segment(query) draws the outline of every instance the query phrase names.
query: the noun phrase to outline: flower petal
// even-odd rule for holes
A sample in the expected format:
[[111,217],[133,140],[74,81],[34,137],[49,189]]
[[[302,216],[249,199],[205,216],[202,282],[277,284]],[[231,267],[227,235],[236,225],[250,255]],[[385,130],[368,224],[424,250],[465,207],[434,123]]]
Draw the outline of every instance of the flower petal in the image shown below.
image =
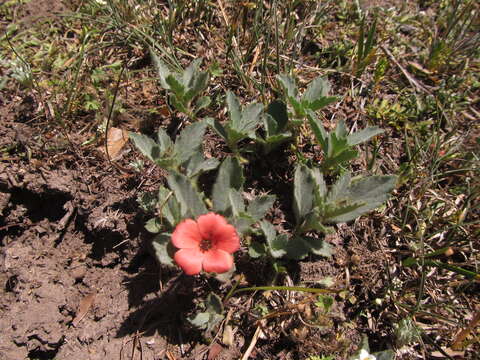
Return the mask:
[[213,213],[208,213],[208,214],[200,216],[197,220],[199,230],[203,238],[211,240],[214,248],[220,249],[230,253],[232,253],[238,250],[240,246],[239,238],[235,229],[232,225],[229,224],[223,216]]
[[180,249],[175,253],[174,258],[175,261],[182,269],[187,275],[194,275],[200,273],[205,255],[198,249]]
[[201,236],[205,239],[211,239],[212,235],[216,228],[223,226],[228,224],[226,220],[223,216],[210,212],[210,213],[202,215],[197,218],[197,222],[198,226]]
[[233,256],[227,252],[222,250],[214,250],[212,249],[204,254],[203,267],[204,271],[208,272],[219,273],[223,273],[228,271],[232,268],[233,264]]
[[229,253],[232,253],[238,250],[240,246],[240,241],[234,226],[228,224],[223,226],[216,228],[211,238],[213,246],[217,249],[223,250]]
[[190,219],[186,219],[177,225],[172,235],[172,242],[174,246],[181,249],[184,248],[192,249],[194,248],[198,248],[201,240],[201,235],[197,224],[194,220]]

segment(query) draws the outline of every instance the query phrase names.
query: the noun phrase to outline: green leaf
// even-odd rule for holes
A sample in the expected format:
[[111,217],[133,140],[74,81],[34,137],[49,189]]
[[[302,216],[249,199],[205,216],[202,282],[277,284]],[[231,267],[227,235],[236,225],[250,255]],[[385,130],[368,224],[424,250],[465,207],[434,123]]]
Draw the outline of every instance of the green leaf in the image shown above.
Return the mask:
[[237,98],[232,91],[227,91],[226,97],[226,101],[228,109],[230,116],[230,122],[232,127],[235,128],[237,127],[237,124],[239,124],[241,120],[241,111],[240,104]]
[[280,74],[276,76],[276,77],[279,82],[283,87],[286,90],[288,97],[295,98],[295,100],[298,96],[298,92],[297,87],[293,78],[286,74]]
[[375,136],[384,132],[384,130],[379,128],[376,126],[372,127],[368,127],[362,130],[361,130],[349,135],[347,139],[348,144],[352,146],[365,142],[371,138]]
[[187,88],[191,88],[194,82],[194,80],[197,75],[199,68],[200,65],[203,59],[201,57],[192,61],[189,65],[184,71],[182,77],[182,81],[183,85]]
[[199,312],[192,318],[187,318],[188,321],[194,326],[201,329],[205,329],[209,326],[208,325],[211,320],[211,314],[207,312]]
[[288,240],[286,243],[285,249],[287,253],[287,257],[294,260],[301,260],[303,259],[309,254],[310,248],[306,242],[301,238],[301,237],[297,236]]
[[317,77],[317,78],[310,82],[305,92],[302,97],[302,101],[306,101],[311,103],[323,97],[327,96],[330,90],[330,85],[327,79],[321,77]]
[[255,222],[248,214],[242,213],[237,216],[233,218],[231,222],[237,231],[238,235],[245,235],[245,234],[250,232],[251,231],[251,227]]
[[327,221],[340,222],[347,222],[352,220],[367,212],[376,208],[385,202],[388,198],[391,191],[395,188],[397,177],[388,175],[390,176],[373,176],[360,179],[353,182],[342,195],[339,194],[343,193],[338,190],[338,194],[333,199],[338,202],[339,200],[344,201],[346,206],[356,204],[362,204],[362,205],[347,213],[338,216],[330,217]]
[[261,115],[263,111],[263,104],[253,103],[246,106],[241,115],[241,119],[239,123],[234,126],[234,130],[242,134],[251,136],[255,129],[260,123],[262,119]]
[[186,114],[188,113],[188,110],[185,103],[184,103],[183,99],[180,98],[176,95],[172,93],[169,97],[171,103],[174,108],[183,113]]
[[309,250],[311,253],[325,257],[331,257],[333,253],[333,249],[332,246],[321,238],[307,237],[301,239],[306,243],[309,248]]
[[337,139],[342,139],[342,140],[347,137],[348,132],[346,128],[345,121],[342,119],[341,119],[336,123],[335,134]]
[[197,153],[190,158],[186,164],[186,175],[191,178],[200,175],[201,173],[216,169],[220,163],[217,159],[213,158],[208,159],[204,159],[203,155],[201,153]]
[[267,250],[265,244],[264,244],[254,241],[253,240],[248,249],[248,253],[251,258],[258,258],[266,255]]
[[288,251],[286,251],[288,239],[286,235],[282,234],[277,236],[277,232],[272,224],[266,221],[261,221],[260,226],[265,236],[268,246],[269,252],[273,258],[280,258],[286,255]]
[[160,149],[158,145],[155,141],[150,138],[146,135],[129,132],[129,136],[138,150],[145,156],[150,160],[155,162],[156,159],[160,157]]
[[162,128],[159,127],[157,134],[157,139],[161,154],[163,155],[163,154],[172,149],[173,145],[173,143],[166,131]]
[[304,165],[300,165],[296,167],[294,178],[294,194],[293,209],[297,224],[301,224],[308,213],[312,210],[314,189],[315,189],[315,183],[312,175],[311,170]]
[[231,209],[233,217],[237,217],[242,213],[244,213],[245,209],[244,201],[239,191],[236,190],[232,188],[230,188],[227,193],[227,196],[229,204],[228,208]]
[[320,119],[318,119],[314,112],[310,110],[311,111],[307,111],[307,119],[314,134],[317,141],[318,141],[322,148],[325,153],[328,153],[329,149],[329,145],[328,141],[329,137]]
[[205,122],[221,137],[222,137],[225,142],[227,142],[228,138],[228,135],[226,129],[220,123],[218,120],[208,117],[209,118],[205,118]]
[[141,209],[147,212],[151,213],[155,211],[155,208],[157,204],[157,199],[154,193],[155,192],[146,191],[148,192],[141,192],[137,198],[137,201]]
[[195,104],[195,113],[196,113],[203,109],[207,107],[211,104],[211,98],[208,96],[203,96],[199,98],[198,99]]
[[185,95],[185,100],[189,102],[190,101],[195,97],[199,95],[204,90],[205,90],[208,85],[208,83],[210,79],[210,74],[207,72],[199,72],[195,77],[193,82],[189,88]]
[[166,79],[171,73],[167,66],[160,59],[155,53],[151,47],[150,50],[150,55],[155,68],[157,72],[159,78],[160,84],[164,89],[170,89],[170,87],[166,81]]
[[175,196],[180,205],[182,217],[183,218],[191,217],[196,218],[201,215],[207,213],[207,210],[199,194],[195,189],[193,185],[189,179],[185,176],[181,174],[175,172],[168,175],[167,179],[169,186],[174,193]]
[[158,218],[159,217],[155,217],[148,220],[145,225],[145,229],[149,232],[154,234],[158,233],[163,230],[163,225]]
[[257,221],[263,218],[267,212],[273,205],[275,201],[276,197],[273,195],[266,195],[257,197],[250,202],[247,209],[247,213],[256,221]]
[[176,199],[172,191],[160,185],[158,193],[158,203],[157,207],[159,216],[162,218],[166,219],[169,224],[172,228],[178,223],[182,220],[181,210],[180,205]]
[[321,98],[309,103],[307,103],[305,107],[306,107],[313,111],[316,111],[327,106],[332,103],[338,101],[338,97],[333,96],[331,97],[325,97]]
[[267,129],[267,132],[269,135],[273,135],[279,133],[283,131],[287,125],[288,121],[288,115],[287,108],[286,104],[282,101],[278,100],[274,100],[268,105],[266,113],[273,119],[276,125],[275,129],[269,133]]
[[238,159],[233,157],[227,157],[222,163],[219,169],[216,181],[213,187],[212,195],[213,207],[214,210],[220,212],[225,212],[230,208],[231,204],[227,196],[226,196],[231,188],[235,190],[241,191],[244,182],[243,171]]
[[165,79],[170,88],[171,91],[176,95],[179,100],[183,100],[183,98],[185,94],[185,88],[183,84],[177,78],[175,74],[170,74]]
[[157,258],[160,263],[165,265],[174,266],[173,257],[175,250],[174,246],[171,243],[171,234],[165,233],[161,233],[156,236],[153,240],[152,244]]
[[327,201],[328,203],[332,203],[336,201],[339,201],[344,199],[347,193],[351,180],[351,173],[347,172],[340,176],[340,177],[335,183],[332,187],[329,193],[328,192]]
[[199,153],[203,153],[202,146],[203,138],[206,128],[207,124],[203,121],[199,121],[187,126],[181,133],[177,139],[175,143],[175,155],[178,163],[182,164],[189,160],[193,156]]

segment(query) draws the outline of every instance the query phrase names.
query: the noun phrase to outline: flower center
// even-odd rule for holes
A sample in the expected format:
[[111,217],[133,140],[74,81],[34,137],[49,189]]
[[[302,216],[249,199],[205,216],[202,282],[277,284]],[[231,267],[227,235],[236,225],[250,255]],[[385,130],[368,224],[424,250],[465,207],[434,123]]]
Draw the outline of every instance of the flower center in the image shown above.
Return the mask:
[[199,247],[202,252],[205,252],[211,249],[212,247],[212,241],[209,239],[202,239],[200,242],[200,243]]

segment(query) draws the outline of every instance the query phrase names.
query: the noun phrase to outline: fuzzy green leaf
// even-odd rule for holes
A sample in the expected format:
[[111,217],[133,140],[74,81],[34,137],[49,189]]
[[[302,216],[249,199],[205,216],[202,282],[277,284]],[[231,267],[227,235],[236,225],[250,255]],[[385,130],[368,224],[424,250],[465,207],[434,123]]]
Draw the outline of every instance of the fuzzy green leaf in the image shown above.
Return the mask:
[[208,212],[202,200],[200,195],[194,187],[190,180],[185,176],[181,174],[173,172],[167,176],[167,180],[170,188],[173,192],[180,205],[181,210],[182,218],[186,218],[188,217],[195,218]]
[[301,224],[308,213],[312,210],[313,201],[313,194],[315,186],[315,182],[310,169],[304,165],[300,165],[296,167],[294,178],[294,194],[293,209],[297,224]]
[[284,130],[288,123],[288,114],[286,104],[282,101],[278,100],[274,100],[268,105],[266,113],[268,115],[271,117],[276,125],[275,129],[273,129],[269,132],[267,129],[267,134],[272,135],[280,133]]
[[368,127],[364,129],[351,134],[347,137],[347,140],[348,144],[352,146],[365,142],[371,138],[375,136],[384,132],[384,130],[377,127],[378,126],[374,126],[372,127]]
[[203,153],[202,148],[203,136],[205,132],[207,124],[204,122],[200,121],[187,126],[181,133],[177,139],[175,143],[175,153],[178,163],[182,164],[187,161],[193,156],[199,153]]
[[150,55],[153,63],[158,75],[160,83],[163,89],[170,89],[170,87],[166,81],[166,79],[171,73],[171,72],[165,64],[160,59],[155,53],[152,48],[151,50],[150,48]]
[[156,142],[152,139],[146,135],[129,132],[129,137],[133,142],[135,146],[139,149],[141,153],[149,159],[154,162],[159,158],[161,153],[160,148]]
[[152,242],[153,247],[157,258],[160,263],[165,265],[174,266],[173,257],[175,249],[171,243],[171,234],[166,233],[163,233],[156,235]]
[[216,181],[213,187],[212,196],[214,210],[220,212],[225,212],[229,209],[231,205],[227,195],[230,189],[232,188],[238,191],[241,191],[244,182],[243,171],[238,159],[233,157],[227,157],[222,163],[219,169]]
[[288,97],[295,98],[299,97],[298,96],[298,91],[297,87],[293,78],[286,74],[280,74],[276,76],[276,77],[279,82],[283,87],[286,90]]
[[276,197],[273,195],[266,195],[260,196],[252,200],[248,206],[247,213],[256,221],[262,219],[268,211],[273,205],[275,201]]

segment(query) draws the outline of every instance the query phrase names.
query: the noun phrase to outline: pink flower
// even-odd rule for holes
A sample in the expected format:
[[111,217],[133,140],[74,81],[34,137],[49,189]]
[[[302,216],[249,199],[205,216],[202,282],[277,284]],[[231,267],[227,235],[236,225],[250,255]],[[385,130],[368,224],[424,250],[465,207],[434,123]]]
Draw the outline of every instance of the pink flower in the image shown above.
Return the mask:
[[175,253],[174,258],[175,262],[183,269],[186,274],[193,275],[200,273],[202,269],[207,272],[222,273],[229,271],[233,265],[233,257],[231,254],[239,249],[240,243],[237,233],[234,227],[227,223],[226,219],[222,216],[211,212],[207,214],[199,216],[196,221],[191,219],[187,219],[178,224],[172,235],[172,242],[174,246],[180,249]]

